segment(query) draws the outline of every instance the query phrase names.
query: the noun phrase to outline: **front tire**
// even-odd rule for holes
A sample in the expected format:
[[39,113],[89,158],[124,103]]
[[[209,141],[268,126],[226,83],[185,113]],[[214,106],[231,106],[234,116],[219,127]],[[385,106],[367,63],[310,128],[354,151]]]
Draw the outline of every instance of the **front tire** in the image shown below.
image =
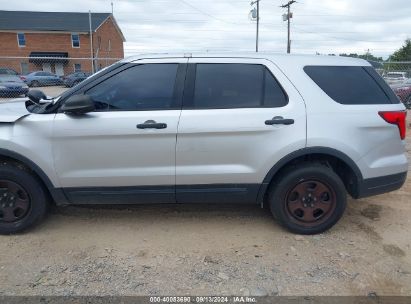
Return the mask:
[[287,168],[272,185],[269,194],[269,202],[271,211],[276,219],[286,228],[292,232],[305,235],[321,233],[327,230],[337,223],[345,211],[347,199],[346,191],[343,183],[339,177],[332,169],[320,164],[302,164]]
[[28,228],[33,226],[43,219],[47,212],[48,202],[47,195],[43,186],[37,178],[31,174],[29,170],[20,165],[5,162],[0,164],[0,234],[10,234],[20,232]]

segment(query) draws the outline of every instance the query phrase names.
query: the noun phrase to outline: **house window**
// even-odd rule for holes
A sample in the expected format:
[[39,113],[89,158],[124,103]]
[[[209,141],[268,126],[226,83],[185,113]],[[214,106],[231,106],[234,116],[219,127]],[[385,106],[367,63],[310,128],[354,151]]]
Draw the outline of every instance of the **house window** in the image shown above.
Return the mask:
[[18,46],[21,47],[25,47],[26,45],[25,34],[23,33],[17,33]]
[[29,66],[27,62],[21,62],[21,73],[22,75],[26,75],[29,74]]
[[80,72],[81,70],[81,64],[77,63],[75,64],[74,65],[74,72]]
[[80,46],[80,41],[79,34],[74,33],[72,34],[71,35],[72,43],[72,47],[75,48],[79,48]]

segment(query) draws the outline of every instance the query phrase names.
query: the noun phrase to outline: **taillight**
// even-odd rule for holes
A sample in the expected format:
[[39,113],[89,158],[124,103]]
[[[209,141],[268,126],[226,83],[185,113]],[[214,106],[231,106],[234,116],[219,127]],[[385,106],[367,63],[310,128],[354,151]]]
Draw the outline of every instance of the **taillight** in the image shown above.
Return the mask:
[[404,140],[406,136],[406,120],[407,112],[405,111],[380,111],[379,114],[386,122],[397,125],[398,127],[401,139]]
[[24,81],[25,79],[26,81],[26,77],[22,76],[20,76],[20,79]]

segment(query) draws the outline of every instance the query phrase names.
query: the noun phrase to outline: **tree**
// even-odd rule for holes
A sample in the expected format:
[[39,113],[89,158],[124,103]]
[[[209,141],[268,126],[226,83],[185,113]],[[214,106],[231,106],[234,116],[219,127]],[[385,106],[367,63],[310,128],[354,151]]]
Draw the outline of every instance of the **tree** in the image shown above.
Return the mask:
[[393,53],[390,57],[390,61],[411,61],[411,39],[406,39],[405,42],[405,44],[398,50]]
[[381,57],[377,57],[372,54],[368,51],[365,54],[359,55],[356,53],[345,54],[345,53],[339,55],[341,56],[348,57],[359,58],[372,61],[379,61],[377,62],[383,61],[383,58]]

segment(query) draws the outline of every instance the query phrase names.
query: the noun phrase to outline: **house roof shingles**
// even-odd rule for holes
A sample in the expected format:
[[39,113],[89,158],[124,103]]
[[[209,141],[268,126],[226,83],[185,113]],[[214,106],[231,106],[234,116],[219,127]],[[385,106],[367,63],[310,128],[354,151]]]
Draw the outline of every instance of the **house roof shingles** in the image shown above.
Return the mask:
[[[89,13],[65,12],[45,12],[23,11],[8,11],[0,10],[0,30],[20,31],[52,31],[75,32],[90,32],[89,19]],[[91,13],[91,17],[92,31],[94,31],[112,14],[108,13]]]

